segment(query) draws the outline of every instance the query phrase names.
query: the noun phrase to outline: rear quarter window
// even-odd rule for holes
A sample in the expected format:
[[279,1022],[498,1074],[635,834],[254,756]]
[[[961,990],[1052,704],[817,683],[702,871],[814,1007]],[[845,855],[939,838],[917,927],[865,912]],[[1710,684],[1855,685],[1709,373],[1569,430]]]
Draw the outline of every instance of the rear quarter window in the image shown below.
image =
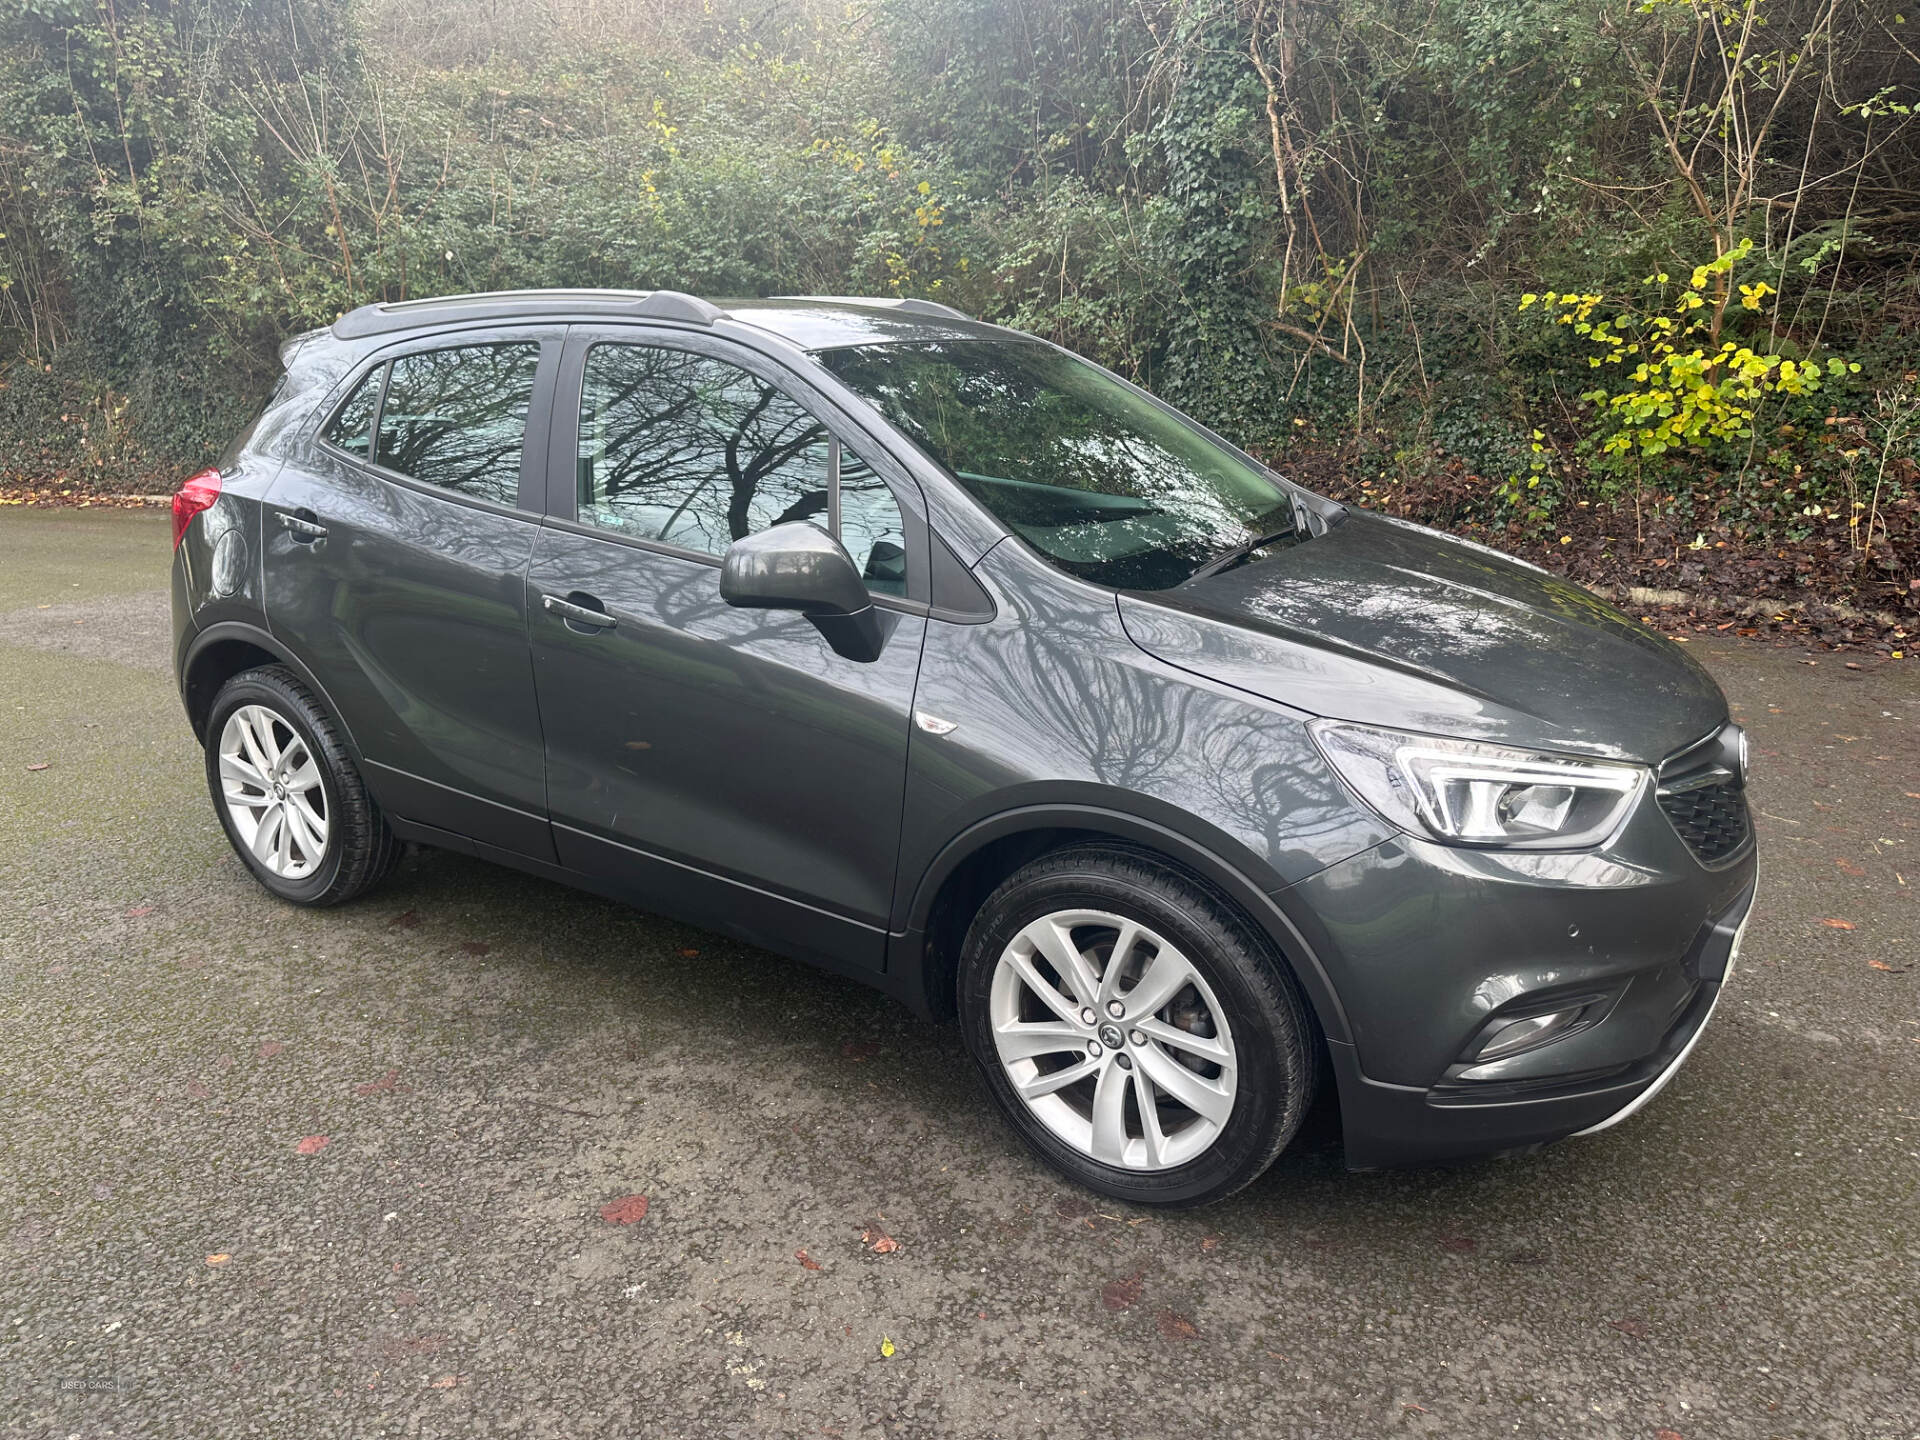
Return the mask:
[[374,413],[379,397],[380,381],[387,367],[382,365],[374,368],[360,381],[323,430],[324,438],[339,449],[364,458],[369,454]]

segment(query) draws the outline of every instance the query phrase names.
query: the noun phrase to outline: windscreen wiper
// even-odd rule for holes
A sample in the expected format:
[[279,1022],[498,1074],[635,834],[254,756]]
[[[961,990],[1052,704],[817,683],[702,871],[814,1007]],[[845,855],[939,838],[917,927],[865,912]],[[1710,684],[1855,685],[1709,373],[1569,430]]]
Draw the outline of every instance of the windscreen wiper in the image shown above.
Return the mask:
[[1299,530],[1295,525],[1282,530],[1274,531],[1226,549],[1206,562],[1191,575],[1186,583],[1191,583],[1234,567],[1248,560],[1254,552],[1277,542],[1296,538]]

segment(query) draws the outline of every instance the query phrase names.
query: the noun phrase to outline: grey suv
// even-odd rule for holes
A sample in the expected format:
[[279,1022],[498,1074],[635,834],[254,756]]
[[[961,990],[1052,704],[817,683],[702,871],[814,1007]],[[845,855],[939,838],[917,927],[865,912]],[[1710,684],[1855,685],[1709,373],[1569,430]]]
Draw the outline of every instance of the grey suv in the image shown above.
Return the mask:
[[177,674],[221,824],[260,883],[294,904],[339,904],[379,881],[404,841],[468,853],[648,907],[859,978],[928,1016],[957,1018],[994,1098],[1033,1148],[1089,1188],[1141,1203],[1200,1204],[1250,1182],[1290,1142],[1321,1085],[1334,1084],[1349,1164],[1369,1168],[1529,1146],[1613,1124],[1652,1097],[1686,1056],[1715,1006],[1755,891],[1743,738],[1714,683],[1684,652],[1574,586],[1493,551],[1309,494],[1137,388],[1059,348],[925,302],[794,297],[717,306],[682,294],[578,291],[480,295],[370,306],[288,344],[279,391],[224,459],[176,497],[173,605]]

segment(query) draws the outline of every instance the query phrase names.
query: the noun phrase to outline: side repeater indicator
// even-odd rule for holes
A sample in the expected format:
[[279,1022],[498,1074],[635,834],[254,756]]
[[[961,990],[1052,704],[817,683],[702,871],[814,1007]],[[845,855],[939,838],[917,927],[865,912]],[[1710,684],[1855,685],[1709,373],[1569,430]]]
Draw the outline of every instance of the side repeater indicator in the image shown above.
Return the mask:
[[958,728],[957,723],[917,709],[914,713],[914,721],[919,728],[932,735],[943,736],[951,733]]

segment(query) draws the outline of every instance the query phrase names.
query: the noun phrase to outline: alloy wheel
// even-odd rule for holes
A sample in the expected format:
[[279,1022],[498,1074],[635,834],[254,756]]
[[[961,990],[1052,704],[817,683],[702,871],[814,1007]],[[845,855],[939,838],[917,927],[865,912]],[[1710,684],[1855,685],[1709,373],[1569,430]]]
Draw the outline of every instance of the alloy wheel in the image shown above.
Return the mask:
[[1216,1143],[1232,1111],[1237,1087],[1237,1057],[1223,1008],[1195,964],[1166,938],[1132,919],[1099,910],[1062,910],[1042,916],[1023,927],[1002,952],[993,977],[989,1006],[994,1044],[1012,1088],[1033,1115],[1062,1141],[1099,1163],[1137,1171],[1162,1171],[1190,1162]]
[[327,801],[320,770],[304,738],[281,716],[263,705],[244,705],[231,712],[221,732],[218,755],[221,793],[236,835],[259,863],[277,877],[298,881],[312,875],[325,858],[329,829]]

